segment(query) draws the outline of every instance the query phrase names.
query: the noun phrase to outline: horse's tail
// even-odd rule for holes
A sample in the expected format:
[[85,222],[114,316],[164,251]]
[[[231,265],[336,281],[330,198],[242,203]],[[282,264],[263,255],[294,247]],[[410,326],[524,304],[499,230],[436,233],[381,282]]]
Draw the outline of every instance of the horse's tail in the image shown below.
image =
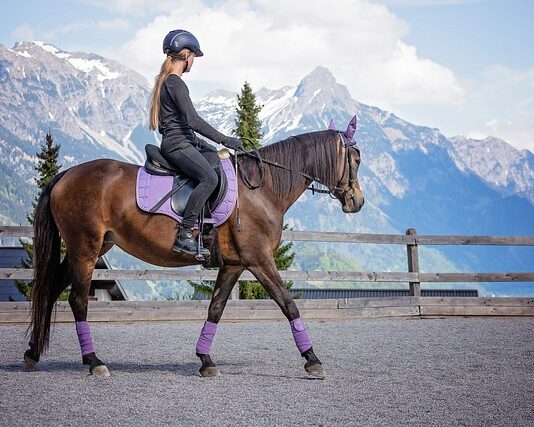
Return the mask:
[[32,284],[31,313],[31,322],[28,329],[31,333],[35,353],[40,354],[45,351],[48,345],[51,317],[49,304],[54,302],[49,301],[51,291],[60,262],[60,251],[61,239],[51,211],[50,201],[52,189],[67,171],[63,171],[55,176],[43,189],[40,196],[35,210],[34,221],[33,259],[34,275]]

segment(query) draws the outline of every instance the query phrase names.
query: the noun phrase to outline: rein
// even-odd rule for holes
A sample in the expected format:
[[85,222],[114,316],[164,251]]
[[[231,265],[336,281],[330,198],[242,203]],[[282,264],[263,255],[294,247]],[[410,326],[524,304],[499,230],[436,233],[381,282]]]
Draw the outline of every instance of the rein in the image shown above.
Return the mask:
[[[345,175],[347,164],[349,165],[349,189],[353,185],[354,179],[353,169],[351,165],[351,160],[350,145],[343,143],[343,145],[346,150],[346,159],[341,177],[337,184],[331,189],[319,178],[298,170],[298,173],[312,182],[311,186],[306,189],[312,191],[312,194],[319,193],[328,194],[335,199],[334,192],[338,192],[343,193],[347,191],[339,187],[339,184]],[[239,155],[244,155],[255,159],[259,161],[260,178],[257,183],[253,183],[241,167],[239,167],[244,183],[250,189],[256,189],[262,186],[265,178],[265,169],[264,164],[268,164],[288,171],[294,173],[293,169],[279,163],[262,158],[258,150],[254,148],[253,152],[241,151]],[[328,188],[328,190],[320,189],[313,186],[313,182],[316,182]],[[236,159],[236,165],[238,165],[238,153],[237,149],[235,153]],[[252,142],[249,138],[244,137],[243,139]]]

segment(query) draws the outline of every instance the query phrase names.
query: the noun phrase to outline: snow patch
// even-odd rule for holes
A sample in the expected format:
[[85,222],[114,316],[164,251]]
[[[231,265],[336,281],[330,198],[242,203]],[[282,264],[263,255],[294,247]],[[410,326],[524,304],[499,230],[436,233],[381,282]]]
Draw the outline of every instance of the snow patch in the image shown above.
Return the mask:
[[300,121],[304,115],[300,114],[296,116],[295,116],[289,124],[287,125],[286,130],[291,130],[296,129],[299,127]]
[[73,115],[78,125],[87,135],[92,143],[100,145],[109,150],[118,154],[128,161],[136,164],[140,164],[144,163],[144,158],[141,152],[130,142],[123,145],[110,137],[102,130],[99,134],[91,129],[77,117]]
[[391,142],[394,142],[398,140],[406,140],[410,139],[406,137],[403,132],[398,129],[389,127],[387,128],[383,128],[383,131],[388,138]]
[[213,104],[222,105],[233,106],[236,102],[235,97],[228,97],[221,95],[212,98],[208,98],[202,101],[208,102]]
[[29,58],[33,57],[26,51],[21,52],[12,50],[13,49],[7,49],[15,53],[16,55],[28,58]]
[[288,87],[285,93],[277,99],[269,99],[264,102],[264,106],[259,114],[259,119],[261,120],[266,119],[278,112],[288,105],[292,101],[295,88],[293,87]]
[[96,78],[100,81],[109,80],[118,78],[122,74],[119,72],[114,72],[109,69],[101,60],[91,60],[80,58],[73,57],[69,56],[67,60],[71,65],[82,72],[89,73],[96,69],[99,73]]
[[41,41],[32,41],[33,44],[40,47],[44,50],[50,53],[55,54],[59,52],[60,52],[57,48],[49,44],[47,44]]
[[309,101],[310,103],[321,91],[321,89],[316,89],[318,90],[315,90],[312,96]]

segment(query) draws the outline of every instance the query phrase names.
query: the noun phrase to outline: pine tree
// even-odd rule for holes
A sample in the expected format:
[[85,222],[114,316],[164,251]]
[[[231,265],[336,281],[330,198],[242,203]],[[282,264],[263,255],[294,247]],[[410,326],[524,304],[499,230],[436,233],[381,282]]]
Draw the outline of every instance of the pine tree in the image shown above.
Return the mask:
[[[27,215],[28,224],[33,225],[34,221],[34,213],[41,191],[58,172],[61,167],[57,162],[59,154],[60,144],[54,144],[50,131],[45,136],[45,141],[37,155],[38,161],[35,169],[37,173],[36,182],[39,190],[32,204],[32,213]],[[33,243],[20,240],[19,241],[28,255],[28,260],[21,260],[21,268],[33,268]],[[19,290],[29,298],[31,297],[31,283],[27,283],[23,281],[17,281],[16,285]]]
[[262,106],[257,104],[255,96],[249,83],[246,80],[241,91],[241,95],[237,95],[238,103],[236,110],[237,117],[236,120],[236,127],[233,132],[238,138],[248,138],[243,140],[244,149],[247,151],[261,147],[260,140],[262,136],[261,131],[261,123],[258,117],[258,115],[261,110]]

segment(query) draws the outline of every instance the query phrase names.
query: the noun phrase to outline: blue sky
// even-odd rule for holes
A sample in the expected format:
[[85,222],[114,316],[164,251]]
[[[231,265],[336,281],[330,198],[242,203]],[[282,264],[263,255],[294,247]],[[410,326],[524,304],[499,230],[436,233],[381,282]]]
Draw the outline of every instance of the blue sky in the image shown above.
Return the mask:
[[343,0],[332,2],[321,0],[257,0],[183,1],[112,0],[30,1],[5,3],[0,16],[0,42],[8,47],[21,40],[42,40],[68,51],[90,51],[119,61],[152,79],[164,58],[160,50],[161,40],[168,30],[183,27],[193,31],[199,38],[206,55],[198,61],[188,79],[193,98],[198,98],[215,88],[237,90],[246,77],[256,89],[264,86],[274,89],[286,84],[294,85],[317,65],[324,65],[332,71],[338,81],[346,85],[356,100],[384,108],[414,123],[438,128],[448,136],[460,134],[481,138],[490,135],[500,137],[519,148],[534,149],[534,0],[385,0],[381,1]]

